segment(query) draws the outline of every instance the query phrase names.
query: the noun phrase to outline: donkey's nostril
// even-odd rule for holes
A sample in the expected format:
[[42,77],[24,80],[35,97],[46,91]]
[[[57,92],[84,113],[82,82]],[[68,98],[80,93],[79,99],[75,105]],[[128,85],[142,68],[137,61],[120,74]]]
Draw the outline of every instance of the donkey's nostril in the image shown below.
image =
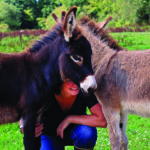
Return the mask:
[[96,89],[90,88],[88,90],[89,93],[93,93]]

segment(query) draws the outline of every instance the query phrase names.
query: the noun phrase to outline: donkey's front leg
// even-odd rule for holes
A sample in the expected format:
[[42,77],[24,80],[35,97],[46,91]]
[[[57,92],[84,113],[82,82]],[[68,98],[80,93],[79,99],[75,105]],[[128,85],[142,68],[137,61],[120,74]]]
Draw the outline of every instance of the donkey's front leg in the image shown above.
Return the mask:
[[128,116],[127,112],[121,112],[120,126],[121,132],[121,150],[127,150],[128,141],[126,133],[126,129]]
[[119,127],[120,119],[120,113],[115,110],[114,110],[111,108],[108,107],[104,108],[103,106],[103,111],[107,121],[109,130],[109,136],[111,147],[112,150],[120,150],[121,138],[121,132]]
[[40,136],[39,138],[35,138],[35,129],[36,115],[35,115],[36,113],[30,111],[30,113],[28,113],[24,116],[26,117],[23,117],[24,121],[24,142],[25,150],[39,150],[41,145],[40,144]]

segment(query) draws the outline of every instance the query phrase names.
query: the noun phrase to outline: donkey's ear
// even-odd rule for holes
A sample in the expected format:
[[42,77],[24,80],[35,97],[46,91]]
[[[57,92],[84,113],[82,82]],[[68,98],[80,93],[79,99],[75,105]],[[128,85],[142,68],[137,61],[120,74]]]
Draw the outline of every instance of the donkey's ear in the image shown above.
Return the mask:
[[101,22],[97,23],[97,25],[100,29],[101,28],[105,29],[106,26],[112,18],[113,17],[109,16],[106,21]]
[[74,6],[70,8],[68,12],[65,16],[63,23],[63,27],[64,35],[66,41],[69,41],[72,36],[73,36],[73,32],[76,27],[77,22],[76,18],[76,14],[77,8],[78,7]]
[[61,14],[61,19],[58,18],[55,13],[50,14],[52,15],[52,17],[56,23],[62,23],[64,20],[66,13],[66,11],[62,11]]
[[66,14],[66,11],[62,11],[61,14],[61,22],[63,22]]
[[60,21],[60,19],[55,15],[57,14],[53,13],[51,14],[56,23],[59,23]]

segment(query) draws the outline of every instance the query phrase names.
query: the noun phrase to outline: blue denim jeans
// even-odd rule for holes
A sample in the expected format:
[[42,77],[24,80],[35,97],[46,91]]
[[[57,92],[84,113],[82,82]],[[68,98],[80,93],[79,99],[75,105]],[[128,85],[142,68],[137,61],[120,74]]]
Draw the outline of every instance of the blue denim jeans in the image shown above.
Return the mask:
[[68,145],[74,145],[79,148],[89,149],[90,148],[94,147],[96,143],[97,137],[97,131],[95,127],[93,127],[82,125],[76,125],[75,127],[71,128],[70,128],[64,132],[64,138],[62,139],[58,136],[51,136],[41,135],[41,149],[39,150],[64,150],[64,147]]

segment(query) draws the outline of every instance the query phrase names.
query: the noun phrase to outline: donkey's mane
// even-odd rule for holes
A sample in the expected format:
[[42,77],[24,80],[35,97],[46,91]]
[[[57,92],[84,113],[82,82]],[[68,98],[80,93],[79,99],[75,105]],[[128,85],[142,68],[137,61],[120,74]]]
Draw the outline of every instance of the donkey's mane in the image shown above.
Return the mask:
[[99,26],[93,21],[95,20],[92,20],[86,16],[85,16],[81,18],[80,17],[79,23],[82,25],[86,25],[95,36],[96,36],[102,41],[108,44],[108,46],[114,50],[119,51],[125,49],[120,46],[118,44],[112,37],[112,36],[109,35],[108,32],[106,32],[103,28],[99,28]]
[[47,33],[39,40],[34,43],[33,43],[32,47],[27,49],[28,52],[32,53],[36,53],[37,52],[45,46],[54,40],[57,36],[59,34],[62,32],[62,24],[58,23],[60,24],[55,25],[52,29],[53,30],[48,31],[48,33]]

